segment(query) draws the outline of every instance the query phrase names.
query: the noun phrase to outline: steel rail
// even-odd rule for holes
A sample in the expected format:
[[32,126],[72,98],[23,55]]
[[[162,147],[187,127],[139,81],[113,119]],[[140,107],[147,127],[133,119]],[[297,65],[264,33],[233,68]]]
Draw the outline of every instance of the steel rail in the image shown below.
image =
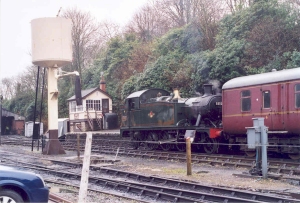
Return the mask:
[[53,201],[51,202],[60,203],[73,203],[73,202],[66,199],[60,196],[53,193],[49,193],[49,200]]

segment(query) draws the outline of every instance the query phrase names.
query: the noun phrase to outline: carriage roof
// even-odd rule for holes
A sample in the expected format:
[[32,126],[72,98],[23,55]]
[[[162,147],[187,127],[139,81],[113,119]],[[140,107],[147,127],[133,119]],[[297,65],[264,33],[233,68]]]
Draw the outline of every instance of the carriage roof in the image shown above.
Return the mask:
[[223,90],[241,87],[244,87],[258,85],[274,83],[288,81],[295,80],[299,80],[300,78],[300,68],[294,68],[292,69],[287,69],[278,71],[274,71],[260,74],[245,76],[232,79],[225,83],[222,88]]

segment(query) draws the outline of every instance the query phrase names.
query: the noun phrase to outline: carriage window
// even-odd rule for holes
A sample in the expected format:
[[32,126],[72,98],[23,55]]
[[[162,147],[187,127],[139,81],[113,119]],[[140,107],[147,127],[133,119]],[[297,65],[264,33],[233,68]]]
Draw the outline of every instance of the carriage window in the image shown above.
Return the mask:
[[250,111],[251,107],[251,97],[250,90],[245,90],[241,92],[241,111]]
[[263,94],[263,108],[270,108],[271,107],[270,102],[271,102],[270,99],[270,91],[264,91]]
[[300,108],[300,84],[296,84],[295,87],[295,106],[296,108]]

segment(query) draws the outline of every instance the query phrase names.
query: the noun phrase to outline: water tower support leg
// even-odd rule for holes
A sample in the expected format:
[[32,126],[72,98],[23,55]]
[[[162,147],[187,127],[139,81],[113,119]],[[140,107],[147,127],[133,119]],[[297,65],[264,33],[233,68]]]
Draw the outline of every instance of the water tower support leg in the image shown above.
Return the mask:
[[49,140],[46,145],[46,146],[43,151],[43,154],[46,155],[53,155],[62,154],[66,154],[59,140],[58,139],[58,130],[49,130]]
[[61,144],[58,139],[58,100],[57,79],[56,77],[57,67],[54,67],[50,68],[49,66],[48,71],[48,116],[49,136],[49,140],[43,152],[43,154],[50,155],[65,154],[65,152]]

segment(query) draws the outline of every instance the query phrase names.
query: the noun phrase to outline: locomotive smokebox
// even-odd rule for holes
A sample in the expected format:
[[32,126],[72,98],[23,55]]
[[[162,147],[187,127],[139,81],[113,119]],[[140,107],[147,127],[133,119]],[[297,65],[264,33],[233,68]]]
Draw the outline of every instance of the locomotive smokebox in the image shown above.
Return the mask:
[[207,122],[211,123],[209,124],[215,123],[221,120],[222,110],[222,99],[221,95],[213,95],[212,92],[212,86],[214,85],[209,84],[205,84],[204,87],[204,95],[200,97],[192,98],[186,101],[186,107],[183,107],[185,116],[191,121],[191,124],[195,125],[199,125],[204,122],[203,121]]

